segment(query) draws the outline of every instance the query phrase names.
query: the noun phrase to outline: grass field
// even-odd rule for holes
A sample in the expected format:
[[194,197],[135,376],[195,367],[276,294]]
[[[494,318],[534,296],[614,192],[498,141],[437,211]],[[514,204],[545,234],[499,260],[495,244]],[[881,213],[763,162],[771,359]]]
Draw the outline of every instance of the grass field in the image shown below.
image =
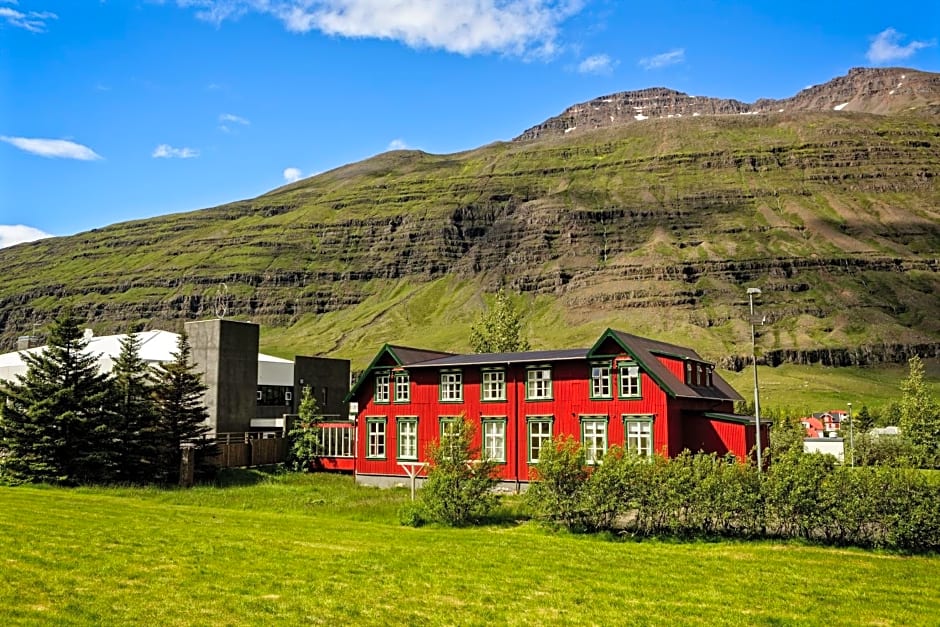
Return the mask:
[[531,523],[515,523],[511,511],[503,511],[502,522],[478,528],[399,527],[396,512],[407,497],[405,491],[357,488],[348,476],[236,474],[240,484],[189,490],[115,489],[0,488],[0,612],[4,624],[151,624],[250,625],[273,624],[759,624],[860,624],[897,625],[936,624],[940,611],[940,558],[775,543],[634,541],[551,533]]

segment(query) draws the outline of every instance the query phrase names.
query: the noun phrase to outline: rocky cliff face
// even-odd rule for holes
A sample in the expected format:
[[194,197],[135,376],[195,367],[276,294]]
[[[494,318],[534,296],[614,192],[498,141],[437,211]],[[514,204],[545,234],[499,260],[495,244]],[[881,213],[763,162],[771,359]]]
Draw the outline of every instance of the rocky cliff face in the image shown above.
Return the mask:
[[671,119],[686,116],[760,114],[843,111],[889,114],[921,109],[935,114],[940,106],[940,75],[903,68],[854,68],[846,75],[823,84],[806,88],[793,97],[779,100],[762,99],[750,104],[735,100],[696,96],[661,87],[616,93],[569,107],[563,113],[525,131],[515,141],[523,141],[581,131],[617,126],[654,119]]
[[[70,305],[100,333],[142,326],[178,329],[184,320],[213,316],[221,303],[228,314],[285,329],[328,318],[329,346],[315,351],[342,350],[352,329],[378,324],[382,342],[418,326],[428,332],[468,321],[468,302],[451,300],[448,292],[467,282],[489,291],[502,284],[537,298],[550,326],[583,326],[589,339],[601,324],[692,341],[712,358],[725,358],[731,367],[750,337],[742,316],[742,285],[761,286],[774,323],[766,359],[846,362],[903,355],[909,346],[933,347],[940,337],[940,185],[940,129],[935,118],[883,116],[834,111],[739,115],[744,103],[690,97],[658,88],[623,96],[621,108],[656,107],[666,118],[558,136],[548,140],[497,144],[457,155],[432,156],[412,150],[389,153],[275,190],[261,197],[206,210],[130,223],[0,250],[0,350],[12,350],[16,338]],[[879,93],[892,71],[852,72],[841,87],[796,95],[815,106],[856,94]],[[410,318],[401,313],[405,297],[440,279],[448,286],[415,306]]]

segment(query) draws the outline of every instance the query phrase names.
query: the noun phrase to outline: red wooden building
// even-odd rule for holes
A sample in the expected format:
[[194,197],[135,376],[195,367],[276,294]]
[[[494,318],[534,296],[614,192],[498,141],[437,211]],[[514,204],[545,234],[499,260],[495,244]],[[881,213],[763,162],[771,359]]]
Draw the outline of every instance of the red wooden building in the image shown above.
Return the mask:
[[539,451],[553,437],[570,434],[584,444],[589,462],[602,456],[611,445],[618,445],[643,455],[657,453],[671,457],[684,449],[746,456],[755,443],[753,417],[733,414],[733,402],[742,398],[714,371],[714,367],[692,350],[608,329],[590,348],[495,354],[460,355],[385,345],[353,387],[348,397],[357,409],[354,466],[358,482],[384,486],[404,481],[407,467],[424,460],[427,443],[438,440],[451,422],[463,413],[478,425],[478,440],[483,455],[501,462],[501,479],[516,484],[530,480],[530,466],[538,463]]

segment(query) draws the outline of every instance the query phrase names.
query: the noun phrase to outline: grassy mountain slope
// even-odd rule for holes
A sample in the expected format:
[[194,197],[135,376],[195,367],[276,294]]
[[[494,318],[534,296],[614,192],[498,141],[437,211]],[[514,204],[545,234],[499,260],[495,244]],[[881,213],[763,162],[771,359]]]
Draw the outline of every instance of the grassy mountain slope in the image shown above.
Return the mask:
[[607,325],[695,346],[709,358],[733,361],[750,350],[744,286],[760,286],[768,322],[761,339],[762,350],[793,349],[796,362],[820,347],[850,347],[900,356],[905,348],[885,345],[936,344],[940,339],[940,128],[931,116],[885,116],[846,112],[741,115],[657,120],[525,142],[500,143],[449,156],[410,151],[391,152],[274,190],[260,197],[215,208],[133,222],[0,250],[0,341],[3,347],[66,304],[75,307],[100,333],[136,325],[177,328],[183,320],[211,316],[220,302],[230,315],[266,324],[263,343],[274,352],[349,355],[359,367],[386,341],[444,349],[465,350],[468,325],[490,291],[503,283],[522,294],[534,347],[585,345]]

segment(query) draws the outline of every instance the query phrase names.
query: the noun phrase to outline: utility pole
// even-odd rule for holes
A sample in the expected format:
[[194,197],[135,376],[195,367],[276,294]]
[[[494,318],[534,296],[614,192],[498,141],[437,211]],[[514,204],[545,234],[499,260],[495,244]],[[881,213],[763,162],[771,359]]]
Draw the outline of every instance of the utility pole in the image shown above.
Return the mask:
[[760,419],[759,389],[756,353],[756,331],[755,329],[756,321],[754,309],[754,295],[761,295],[761,289],[752,287],[747,289],[747,293],[749,298],[751,331],[752,341],[752,356],[754,371],[754,396],[755,428],[756,446],[757,452],[756,456],[758,472],[762,472],[762,449]]

